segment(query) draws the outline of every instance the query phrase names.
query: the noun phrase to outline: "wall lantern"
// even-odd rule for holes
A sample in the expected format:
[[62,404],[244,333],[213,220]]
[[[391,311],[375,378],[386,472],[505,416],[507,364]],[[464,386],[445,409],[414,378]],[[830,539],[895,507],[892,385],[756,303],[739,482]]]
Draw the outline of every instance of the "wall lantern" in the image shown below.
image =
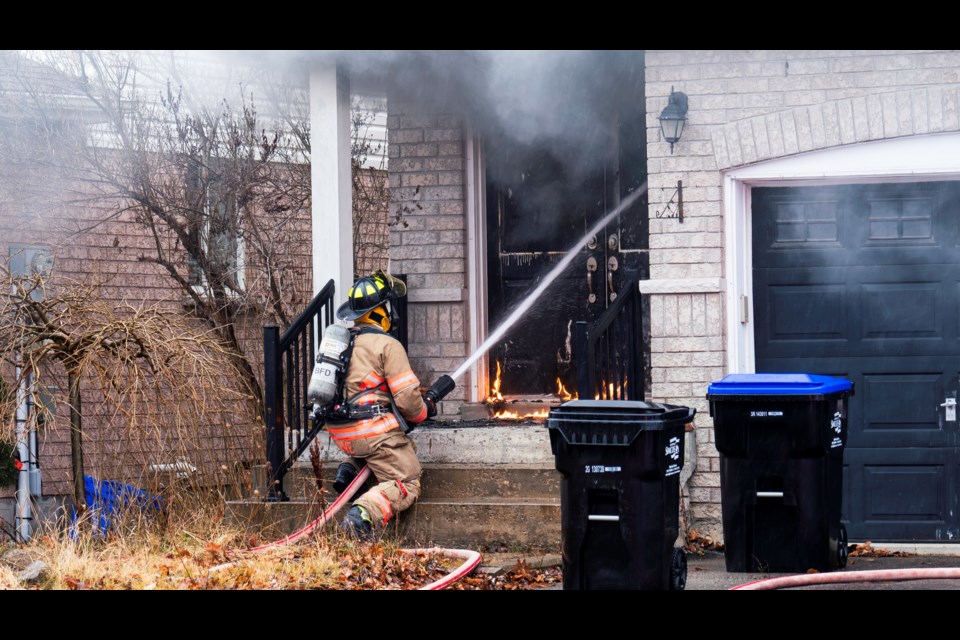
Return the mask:
[[686,95],[681,92],[675,92],[671,86],[671,93],[668,100],[668,103],[659,116],[662,137],[664,141],[670,144],[670,152],[673,153],[673,144],[680,140],[686,119],[686,115],[688,108],[688,100]]

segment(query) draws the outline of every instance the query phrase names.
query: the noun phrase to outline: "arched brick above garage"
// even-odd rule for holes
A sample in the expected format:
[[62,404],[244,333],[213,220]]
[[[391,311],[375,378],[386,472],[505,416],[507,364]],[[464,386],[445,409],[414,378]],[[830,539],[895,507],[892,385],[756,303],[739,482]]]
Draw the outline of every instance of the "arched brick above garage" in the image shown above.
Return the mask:
[[956,86],[944,86],[880,93],[831,101],[742,119],[717,127],[712,136],[714,154],[718,169],[723,170],[801,153],[864,142],[935,133],[960,131],[960,89]]

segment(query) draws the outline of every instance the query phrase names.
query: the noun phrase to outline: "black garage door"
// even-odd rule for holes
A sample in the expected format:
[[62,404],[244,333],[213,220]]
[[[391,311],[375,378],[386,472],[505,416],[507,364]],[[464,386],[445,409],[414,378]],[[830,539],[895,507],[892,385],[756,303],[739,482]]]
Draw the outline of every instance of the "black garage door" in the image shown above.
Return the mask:
[[849,440],[845,455],[843,518],[852,539],[949,541],[960,539],[958,504],[960,461],[956,401],[960,385],[960,182],[927,182],[923,183],[753,189],[753,259],[756,366],[758,372],[797,371],[842,376],[854,381],[856,391],[849,408]]

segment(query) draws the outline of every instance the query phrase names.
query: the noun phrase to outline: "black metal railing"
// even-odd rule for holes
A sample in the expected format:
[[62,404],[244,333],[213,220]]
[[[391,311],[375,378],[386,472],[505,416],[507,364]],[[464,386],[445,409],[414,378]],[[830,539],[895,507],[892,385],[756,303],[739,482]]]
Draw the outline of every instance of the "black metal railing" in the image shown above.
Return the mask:
[[264,362],[266,449],[270,486],[267,499],[273,501],[286,499],[283,489],[283,478],[290,467],[308,447],[322,425],[312,425],[308,418],[307,390],[317,351],[318,342],[325,328],[334,321],[334,281],[330,280],[281,337],[278,326],[264,326]]
[[644,400],[645,373],[644,366],[642,297],[639,288],[639,273],[627,273],[622,287],[613,303],[591,328],[586,321],[577,321],[575,329],[574,359],[576,364],[578,398],[586,399]]

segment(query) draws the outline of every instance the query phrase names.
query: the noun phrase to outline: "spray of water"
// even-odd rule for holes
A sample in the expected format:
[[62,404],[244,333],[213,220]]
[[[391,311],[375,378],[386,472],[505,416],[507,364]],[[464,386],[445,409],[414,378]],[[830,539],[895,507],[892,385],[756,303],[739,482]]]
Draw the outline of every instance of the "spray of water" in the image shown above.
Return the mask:
[[592,236],[596,234],[616,215],[633,204],[646,190],[645,184],[628,195],[618,206],[608,213],[587,232],[567,253],[544,278],[531,294],[527,296],[469,358],[454,372],[449,376],[454,380],[458,379],[468,368],[502,338],[509,329],[521,318],[574,259],[580,250]]

